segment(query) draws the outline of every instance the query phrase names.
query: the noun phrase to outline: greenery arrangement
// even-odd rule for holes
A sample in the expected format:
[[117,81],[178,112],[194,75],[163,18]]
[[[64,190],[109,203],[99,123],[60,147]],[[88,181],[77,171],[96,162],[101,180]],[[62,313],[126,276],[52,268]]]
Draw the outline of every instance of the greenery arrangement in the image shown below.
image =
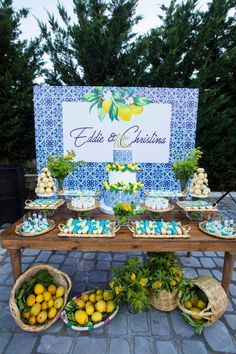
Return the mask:
[[59,189],[62,189],[64,180],[68,175],[69,173],[73,171],[85,161],[75,161],[74,159],[76,155],[74,151],[72,150],[68,150],[66,155],[65,156],[61,155],[56,155],[48,156],[47,161],[47,166],[49,169],[51,173],[52,177],[56,178],[58,181],[59,185]]
[[179,257],[175,253],[169,252],[149,252],[147,255],[147,259],[144,265],[148,279],[148,289],[152,292],[156,294],[163,290],[170,292],[178,288],[181,281],[183,277],[183,271],[181,266]]
[[138,190],[142,188],[144,185],[140,182],[130,183],[126,184],[126,183],[122,181],[120,182],[114,183],[111,185],[106,181],[103,182],[103,183],[106,190],[117,193],[120,191],[122,191],[127,194],[136,194]]
[[120,203],[116,202],[113,208],[114,214],[114,216],[118,218],[118,221],[120,225],[127,223],[130,217],[134,217],[139,215],[143,213],[143,211],[142,209],[138,209],[137,211],[135,204],[133,203],[130,204],[126,203]]
[[193,149],[188,152],[187,151],[187,156],[182,160],[177,161],[173,163],[172,168],[175,174],[176,179],[180,180],[181,186],[181,190],[184,191],[187,185],[187,183],[189,179],[194,173],[197,169],[198,166],[198,162],[202,155],[200,148],[195,148],[197,149]]
[[140,169],[137,163],[133,162],[129,164],[122,165],[118,162],[116,162],[112,164],[107,164],[106,169],[107,172],[111,171],[115,171],[126,172],[126,171],[131,172],[136,172]]
[[147,287],[148,282],[148,278],[146,273],[146,269],[142,266],[140,260],[137,258],[130,258],[124,265],[118,268],[113,268],[113,276],[111,281],[109,285],[113,289],[116,296],[115,301],[120,304],[127,302],[132,310],[139,312],[146,310],[150,307],[149,294]]

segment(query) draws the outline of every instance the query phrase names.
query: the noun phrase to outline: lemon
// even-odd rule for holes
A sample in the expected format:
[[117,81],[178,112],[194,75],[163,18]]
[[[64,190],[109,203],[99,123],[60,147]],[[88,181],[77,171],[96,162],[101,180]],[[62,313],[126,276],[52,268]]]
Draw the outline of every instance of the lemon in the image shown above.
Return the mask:
[[102,319],[102,314],[99,312],[94,312],[91,317],[92,322],[96,323],[101,321]]
[[56,288],[57,289],[55,284],[50,284],[48,287],[47,291],[51,293],[53,296],[56,292]]
[[118,114],[121,120],[128,121],[130,120],[132,116],[132,112],[129,106],[122,106],[118,108]]
[[49,308],[53,307],[54,303],[53,299],[50,299],[47,303],[48,308]]
[[95,307],[97,311],[102,313],[106,311],[106,302],[103,300],[99,300],[95,305]]
[[50,300],[52,296],[50,292],[46,291],[43,293],[44,302],[45,301],[49,301]]
[[37,316],[41,310],[41,304],[39,303],[35,303],[31,308],[30,312],[32,316]]
[[36,322],[36,317],[34,316],[30,316],[28,322],[30,325],[34,325]]
[[59,286],[56,291],[56,297],[62,297],[64,295],[65,291],[64,287],[63,286]]
[[104,100],[102,103],[102,109],[107,113],[108,113],[112,104],[112,99],[107,99],[109,100]]
[[26,304],[28,307],[32,307],[35,303],[36,299],[34,294],[30,294],[26,299]]
[[91,305],[87,306],[85,310],[86,312],[89,316],[93,314],[95,310],[94,311],[94,307],[91,303]]
[[85,302],[80,298],[75,300],[74,299],[75,304],[81,309],[83,309],[85,306]]
[[29,319],[30,315],[30,312],[24,311],[22,313],[22,317],[26,319]]
[[54,307],[50,308],[50,309],[48,313],[48,318],[51,319],[52,319],[56,316],[57,312],[56,308]]
[[114,296],[113,291],[111,290],[105,290],[103,294],[103,298],[105,301],[112,300],[113,300]]
[[45,322],[47,319],[47,312],[45,311],[41,311],[37,316],[37,322],[41,324]]
[[75,317],[76,322],[77,322],[81,325],[85,325],[88,321],[88,316],[86,312],[82,310],[77,310],[74,315]]
[[89,296],[89,301],[93,303],[97,302],[96,301],[96,297],[95,293],[91,293]]
[[96,296],[96,302],[99,302],[97,301],[103,300],[103,294],[99,294],[97,295]]
[[43,293],[45,290],[44,285],[40,283],[36,284],[34,287],[34,291],[35,295],[39,295]]
[[48,306],[48,302],[44,301],[43,303],[42,301],[41,308],[43,310],[47,310]]
[[56,309],[60,309],[63,305],[63,298],[62,297],[58,297],[54,302],[54,306]]
[[184,307],[189,310],[190,309],[191,309],[193,305],[191,301],[188,300],[184,302]]
[[36,302],[41,303],[45,300],[44,299],[43,294],[40,294],[36,296]]
[[86,301],[85,308],[86,308],[91,305],[93,305],[92,302],[88,301],[87,303]]
[[103,293],[103,289],[97,289],[96,291],[96,295],[104,294]]
[[197,305],[198,308],[201,309],[202,309],[206,308],[207,304],[202,300],[198,300]]
[[108,300],[106,304],[106,312],[109,313],[113,312],[115,310],[116,306],[112,300]]
[[[200,309],[196,307],[192,307],[191,310],[193,312],[198,313],[202,311]],[[197,315],[191,315],[192,318],[196,320],[202,320],[202,317]]]
[[128,107],[130,107],[132,114],[136,114],[137,115],[142,113],[143,111],[143,106],[137,106],[133,104],[132,104]]
[[85,293],[83,293],[81,299],[86,303],[89,299],[89,295]]

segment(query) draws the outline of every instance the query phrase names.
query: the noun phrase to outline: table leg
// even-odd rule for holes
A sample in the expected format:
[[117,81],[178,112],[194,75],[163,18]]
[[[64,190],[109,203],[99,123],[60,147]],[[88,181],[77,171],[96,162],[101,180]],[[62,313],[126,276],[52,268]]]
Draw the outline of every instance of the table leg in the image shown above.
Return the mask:
[[234,263],[235,255],[232,254],[228,252],[225,252],[224,261],[223,271],[222,280],[222,286],[224,289],[226,293],[228,293],[228,289],[231,281],[233,269]]
[[7,251],[9,251],[11,259],[12,268],[13,276],[14,280],[16,280],[22,272],[21,263],[21,250],[19,249],[10,249]]

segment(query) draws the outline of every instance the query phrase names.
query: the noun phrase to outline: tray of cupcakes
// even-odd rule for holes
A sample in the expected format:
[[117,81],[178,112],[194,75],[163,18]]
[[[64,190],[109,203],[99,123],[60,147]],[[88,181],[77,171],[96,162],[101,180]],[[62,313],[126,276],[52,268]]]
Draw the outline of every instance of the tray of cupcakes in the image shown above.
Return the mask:
[[192,211],[205,212],[213,212],[217,211],[217,205],[216,203],[212,203],[201,200],[197,200],[193,201],[188,200],[186,201],[179,201],[178,200],[177,205],[185,211],[188,212]]
[[57,235],[60,237],[68,237],[91,238],[111,238],[116,236],[116,232],[119,230],[119,226],[114,222],[107,220],[103,219],[99,220],[81,219],[83,218],[76,219],[70,218],[65,225],[63,224],[59,224],[58,227],[61,232]]
[[202,231],[208,235],[218,238],[225,239],[236,239],[236,229],[234,224],[234,220],[221,219],[221,220],[212,219],[210,218],[209,220],[205,221],[199,223],[199,227],[201,231]]
[[64,200],[63,199],[51,198],[38,198],[34,200],[27,199],[25,202],[25,206],[24,208],[28,210],[55,210],[59,207],[64,204]]
[[174,221],[167,222],[161,221],[139,220],[132,222],[129,226],[129,228],[133,234],[133,238],[144,238],[148,239],[150,238],[159,239],[163,239],[167,238],[171,239],[188,238],[190,237],[189,230],[190,232],[190,225],[182,225],[180,222]]

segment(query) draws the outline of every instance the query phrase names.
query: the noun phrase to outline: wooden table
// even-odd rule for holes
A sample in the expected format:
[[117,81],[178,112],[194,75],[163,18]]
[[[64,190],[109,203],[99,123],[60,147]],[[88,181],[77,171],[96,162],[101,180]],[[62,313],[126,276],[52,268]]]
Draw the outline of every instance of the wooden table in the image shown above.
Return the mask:
[[[0,239],[2,243],[2,247],[7,249],[10,254],[14,279],[16,279],[21,273],[21,250],[27,248],[31,249],[50,250],[68,250],[75,251],[79,250],[94,251],[105,251],[124,252],[141,251],[145,252],[150,251],[205,251],[221,251],[225,252],[223,270],[222,285],[227,293],[231,278],[233,269],[234,259],[236,252],[236,240],[225,240],[212,237],[205,234],[198,229],[198,222],[189,221],[182,210],[177,205],[174,210],[164,215],[165,220],[176,220],[181,221],[183,225],[187,224],[191,226],[190,234],[192,238],[186,239],[134,239],[131,232],[126,228],[119,230],[115,238],[107,239],[100,239],[62,238],[58,237],[59,231],[57,227],[48,233],[40,236],[28,238],[19,236],[15,234],[15,226],[19,221],[5,230],[0,235]],[[76,215],[66,209],[66,207],[60,207],[57,211],[53,218],[57,225],[64,222],[70,217],[76,217]],[[96,211],[93,218],[108,218],[108,216]]]

